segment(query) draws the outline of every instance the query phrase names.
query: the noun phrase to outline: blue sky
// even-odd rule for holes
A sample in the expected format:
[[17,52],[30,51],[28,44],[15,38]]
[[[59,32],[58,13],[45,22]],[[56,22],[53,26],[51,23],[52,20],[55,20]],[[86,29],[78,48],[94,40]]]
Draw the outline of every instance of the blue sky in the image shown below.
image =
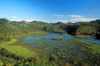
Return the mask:
[[72,22],[83,21],[89,21],[93,20],[100,19],[100,0],[0,0],[0,18],[6,18],[13,21],[13,20],[15,21],[19,21],[24,20],[29,22],[35,20],[40,21],[44,21],[50,23],[54,23],[60,21],[66,23],[70,21]]

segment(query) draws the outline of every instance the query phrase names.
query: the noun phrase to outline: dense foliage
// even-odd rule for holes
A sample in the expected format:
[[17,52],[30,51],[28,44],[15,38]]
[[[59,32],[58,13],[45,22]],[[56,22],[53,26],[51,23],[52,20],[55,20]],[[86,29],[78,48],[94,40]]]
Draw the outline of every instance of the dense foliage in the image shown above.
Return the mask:
[[95,35],[96,31],[95,28],[94,28],[91,26],[79,26],[76,31],[76,34],[79,35]]
[[85,22],[80,22],[72,23],[68,23],[66,28],[64,29],[67,29],[69,34],[80,35],[93,35],[97,38],[99,38],[100,36],[100,20],[95,20],[97,21]]

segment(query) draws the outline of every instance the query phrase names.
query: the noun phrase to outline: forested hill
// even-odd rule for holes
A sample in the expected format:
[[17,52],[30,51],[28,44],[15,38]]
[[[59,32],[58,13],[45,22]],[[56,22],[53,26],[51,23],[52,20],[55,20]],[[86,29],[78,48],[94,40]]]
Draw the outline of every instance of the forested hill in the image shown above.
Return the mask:
[[86,22],[82,22],[70,23],[72,22],[67,23],[67,25],[65,29],[69,31],[67,32],[72,35],[92,35],[96,37],[98,39],[100,39],[100,20],[94,20],[96,21]]
[[[4,18],[0,19],[0,40],[8,40],[9,39],[10,40],[11,36],[19,35],[19,34],[28,33],[28,32],[32,32],[32,31],[58,31],[61,30],[61,28],[63,28],[64,29],[66,26],[64,28],[62,27],[63,25],[66,25],[64,23],[61,23],[61,25],[58,24],[49,24],[49,23],[46,23],[41,21],[32,21],[32,22],[20,21],[20,22],[17,22],[17,21],[11,21]],[[61,26],[62,25],[62,26]]]
[[13,35],[14,34],[20,34],[21,33],[33,31],[42,30],[46,27],[50,28],[52,25],[44,22],[36,21],[30,22],[22,21],[18,22],[14,21],[10,21],[4,18],[2,19],[0,19],[0,34],[5,34],[5,36],[8,31],[8,33]]
[[55,32],[64,33],[63,30],[69,30],[67,32],[68,34],[79,35],[93,35],[97,37],[98,39],[100,36],[100,20],[97,20],[89,22],[82,22],[70,23],[72,22],[64,23],[60,22],[54,23],[47,23],[40,21],[34,21],[30,22],[22,21],[19,22],[15,21],[11,21],[4,18],[0,19],[0,40],[9,40],[7,39],[12,37],[10,36],[17,35],[30,32],[35,31],[51,31]]

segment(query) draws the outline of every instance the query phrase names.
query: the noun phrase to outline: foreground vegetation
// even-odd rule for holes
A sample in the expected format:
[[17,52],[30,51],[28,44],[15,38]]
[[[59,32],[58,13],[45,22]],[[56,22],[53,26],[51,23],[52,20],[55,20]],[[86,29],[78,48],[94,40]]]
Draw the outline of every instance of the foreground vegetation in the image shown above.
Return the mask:
[[[33,57],[30,57],[26,58],[22,56],[21,56],[17,53],[13,53],[10,51],[4,48],[0,48],[0,66],[57,66],[59,65],[52,61],[51,62],[45,59],[41,60],[40,59],[40,58],[35,56],[35,58],[33,54]],[[26,50],[25,49],[25,51],[26,51]],[[24,51],[23,50],[23,52],[24,52]]]

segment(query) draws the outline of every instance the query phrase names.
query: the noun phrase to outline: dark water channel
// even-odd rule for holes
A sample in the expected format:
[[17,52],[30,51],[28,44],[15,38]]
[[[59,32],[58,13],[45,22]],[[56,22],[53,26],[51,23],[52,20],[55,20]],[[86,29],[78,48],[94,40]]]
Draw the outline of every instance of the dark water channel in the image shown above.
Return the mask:
[[[91,65],[97,65],[94,63],[93,62],[100,60],[100,59],[92,61],[91,59],[94,59],[92,58],[93,54],[88,53],[85,51],[89,51],[87,49],[88,45],[87,45],[83,43],[83,44],[79,42],[78,42],[74,39],[81,39],[81,40],[95,43],[99,43],[100,45],[100,40],[88,38],[79,38],[68,35],[61,34],[50,32],[49,33],[51,34],[47,35],[46,35],[38,37],[27,36],[22,39],[22,41],[18,42],[20,43],[18,44],[23,43],[29,44],[36,47],[37,48],[41,51],[42,50],[48,53],[49,54],[54,53],[52,54],[57,54],[59,55],[59,59],[66,63],[67,62],[74,64],[77,66],[79,65],[76,65],[84,60],[87,60],[83,62],[87,62]],[[63,40],[50,40],[50,38],[63,38]]]

